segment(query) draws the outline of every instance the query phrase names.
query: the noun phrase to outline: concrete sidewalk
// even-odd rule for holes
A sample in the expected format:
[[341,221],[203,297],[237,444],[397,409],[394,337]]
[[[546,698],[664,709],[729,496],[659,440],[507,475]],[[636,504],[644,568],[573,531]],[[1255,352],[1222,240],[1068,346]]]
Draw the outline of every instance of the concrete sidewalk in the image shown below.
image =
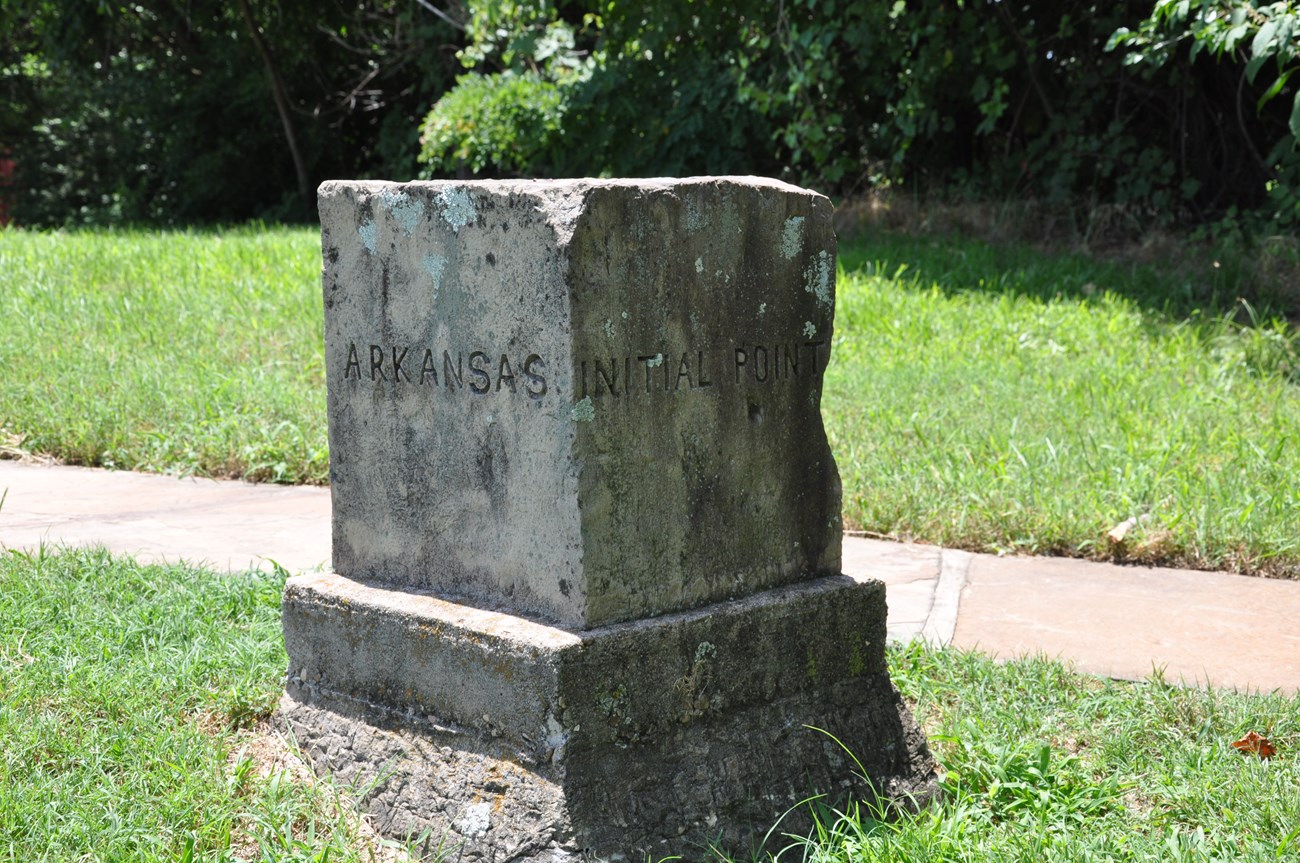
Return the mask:
[[[905,641],[915,638],[980,650],[1004,658],[1040,653],[1071,660],[1080,670],[1116,678],[1141,679],[1160,669],[1169,680],[1232,689],[1300,691],[1300,583],[1214,573],[1118,566],[1057,558],[1002,557],[846,536],[843,570],[882,579],[888,586],[890,638]],[[41,545],[99,545],[149,561],[185,561],[225,569],[265,567],[275,563],[295,572],[330,568],[330,501],[328,489],[261,485],[0,461],[0,546],[25,550]]]

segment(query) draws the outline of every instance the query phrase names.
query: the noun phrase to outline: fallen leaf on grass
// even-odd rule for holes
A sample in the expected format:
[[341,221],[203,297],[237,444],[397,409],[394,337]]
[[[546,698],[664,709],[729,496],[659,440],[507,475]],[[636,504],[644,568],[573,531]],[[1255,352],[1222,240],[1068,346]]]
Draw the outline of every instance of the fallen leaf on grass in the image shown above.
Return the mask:
[[1276,753],[1276,749],[1267,738],[1251,730],[1245,737],[1232,743],[1233,747],[1245,754],[1255,754],[1262,759],[1271,759]]

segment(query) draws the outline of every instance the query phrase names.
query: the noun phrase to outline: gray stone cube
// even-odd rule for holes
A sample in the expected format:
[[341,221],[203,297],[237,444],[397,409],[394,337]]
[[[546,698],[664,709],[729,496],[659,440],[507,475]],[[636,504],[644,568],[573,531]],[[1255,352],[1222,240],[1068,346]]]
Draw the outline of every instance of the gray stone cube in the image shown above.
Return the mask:
[[818,413],[832,334],[835,247],[829,200],[813,192],[757,177],[690,180],[328,183],[320,187],[335,570],[346,576],[418,589],[579,629],[689,609],[840,571],[840,485]]

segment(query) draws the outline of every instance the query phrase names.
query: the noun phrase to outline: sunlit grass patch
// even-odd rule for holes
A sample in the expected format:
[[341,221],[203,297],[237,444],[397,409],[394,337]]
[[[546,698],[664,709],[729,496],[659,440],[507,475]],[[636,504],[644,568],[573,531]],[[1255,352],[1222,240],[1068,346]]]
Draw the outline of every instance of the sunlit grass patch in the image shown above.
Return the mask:
[[0,429],[20,439],[22,448],[78,464],[292,482],[323,482],[329,473],[324,410],[324,380],[318,234],[304,229],[250,227],[219,232],[82,231],[65,233],[0,232]]
[[[909,248],[920,259],[863,261],[841,274],[837,304],[837,331],[823,411],[844,484],[846,523],[870,532],[984,551],[1052,553],[1290,576],[1300,573],[1300,496],[1292,479],[1300,473],[1300,341],[1288,325],[1276,319],[1245,319],[1231,311],[1212,316],[1194,310],[1181,317],[1155,308],[1151,272],[1137,268],[1135,296],[1111,289],[1078,290],[1114,267],[1046,256],[1029,268],[987,272],[949,267],[957,248]],[[1129,528],[1112,537],[1111,530],[1127,521]]]
[[285,760],[253,759],[280,691],[286,662],[279,631],[279,604],[284,574],[250,573],[223,575],[184,566],[146,566],[99,551],[6,553],[0,556],[0,847],[15,861],[337,860],[360,861],[375,841],[364,832],[351,799],[330,784],[304,780],[304,771]]
[[[916,814],[900,814],[850,801],[817,800],[814,830],[771,837],[763,859],[817,863],[876,861],[1095,861],[1272,861],[1295,858],[1300,830],[1300,762],[1291,757],[1300,745],[1300,698],[1180,688],[1156,678],[1140,683],[1109,681],[1075,673],[1062,663],[1034,657],[1001,664],[975,653],[928,649],[916,644],[891,650],[891,674],[902,692],[914,704],[943,768],[943,800]],[[1266,761],[1237,752],[1230,743],[1249,729],[1263,729],[1279,744],[1279,757]]]

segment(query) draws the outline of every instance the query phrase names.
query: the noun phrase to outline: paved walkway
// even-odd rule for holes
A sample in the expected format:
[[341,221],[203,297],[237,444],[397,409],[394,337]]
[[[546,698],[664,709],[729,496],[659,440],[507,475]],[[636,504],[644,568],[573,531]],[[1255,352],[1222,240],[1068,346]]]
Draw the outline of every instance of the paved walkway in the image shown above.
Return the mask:
[[[888,584],[890,638],[900,641],[921,637],[932,642],[979,649],[1004,658],[1036,653],[1064,657],[1086,672],[1139,680],[1162,668],[1168,680],[1238,689],[1300,691],[1300,583],[1212,573],[1119,566],[1055,558],[1000,557],[915,545],[845,537],[844,571],[879,578]],[[31,548],[41,545],[100,545],[152,561],[188,561],[231,570],[278,564],[293,572],[327,569],[330,556],[330,502],[328,489],[258,485],[0,461],[0,547]]]

